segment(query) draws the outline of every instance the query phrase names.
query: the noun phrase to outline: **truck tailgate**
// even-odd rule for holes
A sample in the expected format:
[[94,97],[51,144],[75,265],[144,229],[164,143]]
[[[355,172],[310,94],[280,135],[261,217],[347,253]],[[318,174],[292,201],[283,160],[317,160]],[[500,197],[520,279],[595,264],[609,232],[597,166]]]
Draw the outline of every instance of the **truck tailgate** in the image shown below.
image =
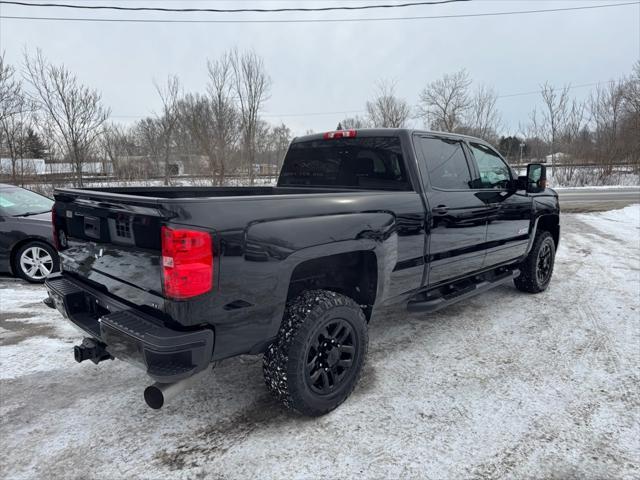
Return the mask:
[[84,190],[79,192],[56,191],[53,219],[60,250],[63,271],[95,285],[100,285],[111,293],[131,303],[159,310],[163,310],[161,254],[161,225],[171,216],[153,199],[136,198],[132,201],[115,200],[102,193]]

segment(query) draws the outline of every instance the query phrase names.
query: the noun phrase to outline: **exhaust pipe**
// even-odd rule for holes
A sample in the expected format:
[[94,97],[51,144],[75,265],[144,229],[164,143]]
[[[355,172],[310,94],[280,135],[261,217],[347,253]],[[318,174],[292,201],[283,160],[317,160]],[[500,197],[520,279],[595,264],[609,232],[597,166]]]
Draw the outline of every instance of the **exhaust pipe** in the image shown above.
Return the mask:
[[144,399],[148,406],[153,409],[159,409],[163,407],[165,403],[176,397],[176,396],[192,386],[205,376],[209,372],[209,368],[205,368],[205,369],[185,379],[172,383],[159,383],[157,382],[147,387],[144,391]]

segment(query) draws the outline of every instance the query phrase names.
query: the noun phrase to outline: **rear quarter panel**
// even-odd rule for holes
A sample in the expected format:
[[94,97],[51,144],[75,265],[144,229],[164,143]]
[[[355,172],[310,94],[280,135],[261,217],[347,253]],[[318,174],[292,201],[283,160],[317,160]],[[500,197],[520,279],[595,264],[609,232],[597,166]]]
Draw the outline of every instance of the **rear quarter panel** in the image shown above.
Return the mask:
[[283,316],[290,279],[295,267],[305,261],[339,253],[366,250],[375,252],[378,265],[378,286],[376,304],[390,302],[420,287],[424,266],[424,209],[420,196],[414,192],[350,192],[341,194],[297,195],[219,199],[189,203],[181,207],[180,216],[187,225],[215,228],[215,250],[218,258],[215,291],[198,299],[187,302],[166,302],[167,313],[176,318],[188,317],[199,323],[206,319],[216,330],[215,360],[250,351],[276,336]]

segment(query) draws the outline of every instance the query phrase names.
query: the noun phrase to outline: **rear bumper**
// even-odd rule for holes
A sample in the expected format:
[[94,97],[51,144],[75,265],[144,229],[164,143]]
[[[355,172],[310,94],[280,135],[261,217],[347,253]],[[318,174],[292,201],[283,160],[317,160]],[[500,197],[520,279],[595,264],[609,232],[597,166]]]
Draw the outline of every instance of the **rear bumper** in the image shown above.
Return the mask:
[[113,357],[131,362],[145,369],[148,375],[158,382],[163,383],[175,382],[191,376],[207,367],[211,360],[214,342],[214,334],[212,330],[206,329],[185,332],[168,328],[155,318],[133,309],[107,294],[97,291],[81,282],[62,274],[55,274],[48,277],[45,284],[53,305],[70,321],[88,335],[105,344],[105,348]]

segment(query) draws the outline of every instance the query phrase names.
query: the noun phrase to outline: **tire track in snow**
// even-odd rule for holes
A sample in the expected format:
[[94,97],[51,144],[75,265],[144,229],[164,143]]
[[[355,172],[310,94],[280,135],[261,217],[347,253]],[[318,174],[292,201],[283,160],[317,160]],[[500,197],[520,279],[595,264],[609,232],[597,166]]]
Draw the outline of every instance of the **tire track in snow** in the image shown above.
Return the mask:
[[[609,329],[602,325],[598,316],[592,308],[591,303],[597,296],[592,295],[588,290],[592,285],[587,282],[578,282],[576,300],[575,304],[578,312],[583,319],[591,325],[595,334],[581,353],[583,359],[590,351],[594,353],[596,361],[600,358],[605,367],[609,367],[619,377],[621,373],[621,358],[612,339]],[[596,242],[602,240],[609,247],[620,249],[622,241],[620,238],[605,233],[590,223],[581,219],[577,216],[570,216],[567,223],[573,223],[573,231],[569,236],[571,242],[575,245],[581,245],[574,237],[587,234],[597,241],[589,243],[597,249],[600,245]],[[632,407],[638,404],[633,398],[634,394],[625,382],[616,382],[616,392],[626,405]],[[592,255],[592,250],[588,250],[586,255],[579,261],[575,263],[571,276],[575,276],[591,264],[586,260]],[[612,283],[609,277],[605,275],[599,275],[599,280],[610,286],[617,286],[617,282]],[[597,289],[603,289],[602,285],[598,284]]]

